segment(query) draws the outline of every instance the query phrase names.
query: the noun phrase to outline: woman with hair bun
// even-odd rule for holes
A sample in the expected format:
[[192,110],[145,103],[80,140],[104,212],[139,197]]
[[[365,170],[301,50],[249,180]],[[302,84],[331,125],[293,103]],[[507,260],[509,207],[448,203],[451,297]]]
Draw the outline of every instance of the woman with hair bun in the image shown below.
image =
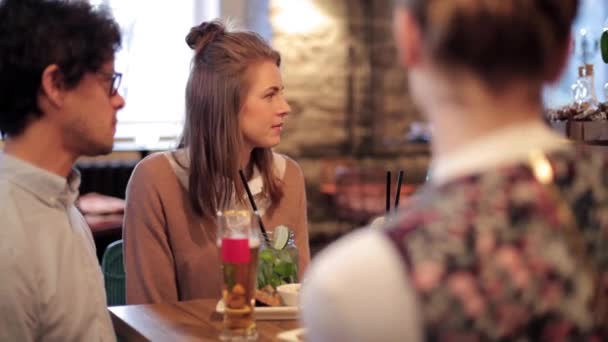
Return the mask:
[[280,69],[280,55],[267,44],[260,36],[253,32],[228,30],[220,21],[211,21],[192,28],[185,41],[194,51],[190,75],[186,88],[186,119],[179,150],[150,155],[138,164],[130,180],[127,190],[127,203],[123,236],[125,257],[127,302],[131,304],[178,301],[199,298],[219,298],[221,294],[220,262],[216,242],[217,230],[215,220],[217,211],[230,208],[236,205],[249,206],[238,170],[244,171],[266,228],[270,230],[279,225],[286,225],[294,231],[296,245],[299,250],[298,270],[301,276],[310,259],[308,240],[305,185],[302,171],[295,161],[271,150],[280,142],[282,129],[290,108],[284,97]]
[[401,64],[406,67],[411,96],[433,129],[430,180],[396,216],[388,218],[383,228],[358,231],[325,250],[311,266],[301,294],[304,324],[310,341],[607,341],[608,237],[608,164],[604,155],[586,151],[580,152],[543,123],[541,93],[544,84],[558,80],[568,56],[571,26],[580,3],[576,0],[397,0],[394,15],[394,34]]

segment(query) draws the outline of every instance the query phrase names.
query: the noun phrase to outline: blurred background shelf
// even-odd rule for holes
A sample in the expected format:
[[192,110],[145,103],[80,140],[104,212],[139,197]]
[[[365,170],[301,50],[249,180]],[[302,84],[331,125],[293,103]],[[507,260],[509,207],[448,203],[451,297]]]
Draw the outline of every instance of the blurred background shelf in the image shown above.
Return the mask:
[[593,145],[608,146],[608,120],[599,120],[597,121],[554,121],[550,122],[551,127],[560,133],[565,137],[571,140],[589,145]]

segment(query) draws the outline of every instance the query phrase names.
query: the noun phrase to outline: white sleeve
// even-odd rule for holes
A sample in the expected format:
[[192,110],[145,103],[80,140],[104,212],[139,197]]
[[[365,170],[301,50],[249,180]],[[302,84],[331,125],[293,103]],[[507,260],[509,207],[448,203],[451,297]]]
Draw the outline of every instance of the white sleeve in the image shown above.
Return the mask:
[[15,272],[11,272],[2,274],[3,278],[0,287],[0,341],[36,341],[35,334],[38,328],[38,318],[35,312],[34,305],[31,300],[30,285],[23,283],[18,279],[7,280],[8,277],[19,277]]
[[[8,211],[0,211],[0,259],[0,341],[36,341],[39,321],[38,312],[37,281],[36,276],[31,268],[36,262],[31,255],[27,255],[25,234],[19,221],[14,217]],[[16,210],[15,206],[9,208]]]
[[363,341],[421,341],[422,333],[415,293],[405,273],[405,269],[396,250],[380,232],[368,229],[364,229],[346,237],[329,247],[313,260],[312,266],[302,285],[302,322],[307,331],[307,340],[316,342]]

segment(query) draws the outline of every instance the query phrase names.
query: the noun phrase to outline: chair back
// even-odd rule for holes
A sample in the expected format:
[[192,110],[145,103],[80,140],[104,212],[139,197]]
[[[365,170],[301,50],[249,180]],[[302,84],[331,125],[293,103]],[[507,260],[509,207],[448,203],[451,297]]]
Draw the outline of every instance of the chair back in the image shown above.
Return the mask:
[[106,288],[107,305],[109,306],[126,305],[125,276],[123,258],[123,240],[119,240],[109,244],[104,253],[102,260],[102,269],[104,276],[105,290]]

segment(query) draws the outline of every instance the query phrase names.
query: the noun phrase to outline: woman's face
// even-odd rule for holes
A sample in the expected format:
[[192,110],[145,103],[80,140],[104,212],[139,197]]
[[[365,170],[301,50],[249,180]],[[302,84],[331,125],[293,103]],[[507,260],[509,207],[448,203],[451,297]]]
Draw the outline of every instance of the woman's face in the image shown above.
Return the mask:
[[280,70],[274,62],[268,60],[253,65],[247,70],[247,75],[250,85],[248,92],[245,97],[241,111],[239,114],[239,124],[246,145],[250,148],[270,148],[279,144],[285,118],[291,110],[283,95],[283,85]]

